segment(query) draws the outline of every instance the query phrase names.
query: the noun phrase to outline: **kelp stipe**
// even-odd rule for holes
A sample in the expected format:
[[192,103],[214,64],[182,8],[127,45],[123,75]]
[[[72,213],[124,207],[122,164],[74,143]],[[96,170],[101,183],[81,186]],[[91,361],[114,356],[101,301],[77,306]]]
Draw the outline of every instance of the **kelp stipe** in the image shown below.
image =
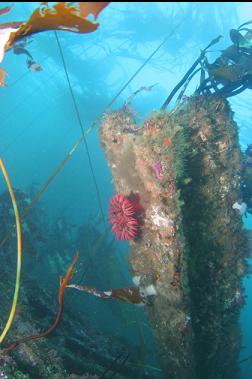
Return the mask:
[[0,166],[6,182],[11,199],[15,215],[16,220],[17,238],[17,264],[16,281],[14,295],[11,309],[8,320],[2,333],[0,336],[0,343],[2,343],[12,324],[15,314],[18,298],[20,286],[21,267],[22,261],[22,244],[21,223],[20,218],[16,201],[9,177],[3,162],[0,158]]
[[53,323],[47,330],[42,333],[38,335],[35,335],[22,338],[14,342],[5,349],[2,352],[3,355],[7,354],[21,344],[24,343],[34,340],[40,339],[46,337],[54,331],[58,325],[61,319],[63,311],[63,297],[65,289],[67,286],[73,275],[73,271],[76,264],[79,258],[79,253],[78,251],[74,259],[65,276],[60,282],[60,284],[58,296],[58,305],[59,303],[58,312],[54,322]]

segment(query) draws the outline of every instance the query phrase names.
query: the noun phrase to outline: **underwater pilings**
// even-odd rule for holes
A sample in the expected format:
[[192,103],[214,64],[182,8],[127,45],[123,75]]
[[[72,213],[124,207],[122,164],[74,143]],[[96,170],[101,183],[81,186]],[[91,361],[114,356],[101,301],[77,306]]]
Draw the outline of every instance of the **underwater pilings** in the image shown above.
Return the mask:
[[105,115],[101,130],[101,141],[105,149],[113,175],[116,192],[121,193],[133,200],[138,195],[140,203],[144,210],[139,220],[140,229],[136,238],[130,241],[131,251],[129,259],[132,270],[133,281],[147,297],[148,301],[145,308],[151,323],[156,338],[165,377],[190,379],[194,378],[194,363],[192,347],[192,337],[188,304],[182,282],[187,282],[187,273],[184,256],[187,251],[183,234],[180,192],[177,188],[176,182],[182,179],[184,171],[184,150],[176,147],[186,145],[183,130],[178,126],[169,129],[169,116],[163,112],[155,114],[145,122],[142,128],[138,129],[128,108]]
[[186,186],[182,186],[181,193],[184,203],[183,217],[185,237],[188,244],[188,281],[190,292],[191,314],[194,337],[193,341],[194,347],[197,378],[215,379],[234,379],[239,378],[239,354],[241,346],[241,336],[239,326],[239,313],[244,302],[241,284],[241,279],[246,270],[245,263],[245,248],[246,244],[240,212],[232,208],[240,197],[240,174],[242,157],[238,140],[237,126],[233,119],[233,115],[227,102],[217,97],[210,98],[201,96],[192,98],[187,101],[185,109],[177,112],[175,122],[188,130],[187,136],[190,146],[187,156],[186,171],[191,180]]
[[145,309],[155,336],[164,377],[178,379],[225,378],[230,379],[239,377],[238,361],[240,348],[239,311],[243,301],[241,285],[241,278],[245,271],[244,254],[245,238],[243,234],[240,214],[231,207],[239,198],[240,171],[241,155],[238,142],[237,129],[226,101],[216,98],[199,97],[187,98],[181,106],[170,113],[156,112],[139,129],[130,110],[126,108],[105,115],[100,131],[102,145],[105,150],[112,172],[116,191],[133,200],[137,198],[143,208],[143,212],[137,217],[140,227],[136,238],[130,240],[130,251],[129,260],[132,270],[133,281],[146,297]]

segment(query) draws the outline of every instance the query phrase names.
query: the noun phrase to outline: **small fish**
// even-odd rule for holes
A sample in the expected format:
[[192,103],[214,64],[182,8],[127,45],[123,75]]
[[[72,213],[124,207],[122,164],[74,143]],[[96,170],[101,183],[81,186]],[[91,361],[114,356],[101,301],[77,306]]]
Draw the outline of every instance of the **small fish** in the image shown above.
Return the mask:
[[7,6],[2,8],[0,8],[0,16],[4,15],[10,12],[12,9],[14,5],[13,3],[11,6]]
[[29,70],[30,68],[30,71],[37,72],[41,71],[42,70],[42,66],[38,63],[33,60],[29,59],[27,59],[27,66]]

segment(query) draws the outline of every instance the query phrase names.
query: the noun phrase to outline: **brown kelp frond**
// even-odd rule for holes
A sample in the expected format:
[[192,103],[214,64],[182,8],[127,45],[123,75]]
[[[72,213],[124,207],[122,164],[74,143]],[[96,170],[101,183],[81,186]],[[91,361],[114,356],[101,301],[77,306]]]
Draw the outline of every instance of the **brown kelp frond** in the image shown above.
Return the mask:
[[73,284],[71,285],[67,285],[68,288],[74,288],[81,291],[87,292],[95,296],[105,299],[115,299],[125,301],[132,304],[139,304],[144,303],[145,299],[143,295],[141,293],[138,287],[120,288],[116,289],[112,289],[108,291],[100,291],[95,288],[90,287],[83,285],[77,285]]
[[70,31],[78,33],[89,33],[94,31],[98,28],[99,24],[97,23],[93,23],[87,19],[81,16],[78,8],[72,5],[68,6],[66,2],[60,2],[50,7],[42,7],[35,9],[30,18],[30,19],[21,26],[18,31],[12,34],[8,42],[7,47],[26,36],[27,36],[44,31],[51,30],[61,30]]
[[[109,3],[95,3],[90,2],[84,3],[79,3],[79,8],[66,2],[59,2],[49,8],[48,3],[42,3],[40,7],[34,10],[28,21],[18,22],[9,22],[4,24],[0,24],[0,62],[2,61],[6,50],[10,48],[14,43],[28,36],[45,31],[52,30],[58,30],[69,31],[77,33],[87,33],[94,32],[99,27],[99,23],[95,23],[88,20],[86,16],[93,13],[95,20],[98,15]],[[6,13],[11,10],[4,8],[0,10],[0,14],[1,16],[1,11]]]
[[47,330],[42,333],[38,335],[29,336],[18,340],[12,343],[12,344],[2,351],[2,355],[7,354],[21,344],[24,343],[34,340],[40,339],[46,337],[54,331],[58,325],[61,319],[63,311],[63,299],[64,291],[68,283],[71,279],[73,275],[73,271],[77,262],[79,257],[78,251],[75,257],[64,278],[61,280],[60,285],[58,296],[58,305],[59,303],[58,312],[54,322]]
[[[99,23],[93,23],[86,18],[86,15],[93,13],[96,18],[103,8],[109,4],[101,6],[95,6],[96,3],[82,3],[86,6],[81,5],[81,8],[79,8],[73,5],[68,5],[67,2],[60,2],[50,7],[42,6],[36,9],[32,14],[29,20],[22,25],[16,32],[12,33],[6,47],[7,48],[17,41],[23,38],[39,32],[50,30],[61,30],[79,33],[89,33],[94,31],[99,27]],[[84,6],[86,12],[81,10]]]
[[96,20],[100,12],[107,6],[108,6],[109,2],[79,2],[78,5],[80,10],[80,14],[82,17],[86,17],[90,14],[93,14],[95,19]]
[[71,279],[73,275],[73,271],[77,262],[79,258],[79,252],[77,252],[77,253],[73,261],[73,262],[69,268],[67,272],[65,277],[62,279],[61,279],[58,298],[59,305],[62,305],[63,303],[63,299],[64,291],[68,283]]
[[5,78],[7,74],[1,67],[0,69],[0,87],[2,86],[6,86],[5,79]]

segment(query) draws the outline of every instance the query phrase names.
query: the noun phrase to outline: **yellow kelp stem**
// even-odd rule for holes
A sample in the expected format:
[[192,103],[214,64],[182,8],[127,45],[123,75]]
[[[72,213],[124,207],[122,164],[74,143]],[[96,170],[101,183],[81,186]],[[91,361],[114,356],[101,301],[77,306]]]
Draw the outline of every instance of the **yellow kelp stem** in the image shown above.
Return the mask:
[[8,175],[3,162],[1,158],[0,161],[0,166],[4,176],[9,192],[11,198],[14,211],[16,220],[17,236],[17,266],[16,279],[15,290],[14,294],[13,301],[10,313],[9,318],[2,333],[0,337],[0,343],[2,343],[13,321],[15,314],[19,291],[20,285],[21,264],[22,260],[22,245],[21,228],[21,224],[19,214],[15,197]]

